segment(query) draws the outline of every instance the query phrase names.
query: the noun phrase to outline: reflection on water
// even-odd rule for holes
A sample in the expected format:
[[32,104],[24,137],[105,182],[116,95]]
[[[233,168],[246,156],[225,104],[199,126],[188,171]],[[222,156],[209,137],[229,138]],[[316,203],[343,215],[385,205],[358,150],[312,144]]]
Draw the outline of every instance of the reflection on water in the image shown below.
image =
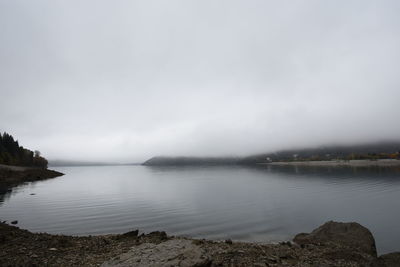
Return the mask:
[[328,220],[347,221],[356,221],[371,229],[376,239],[379,253],[400,250],[398,242],[400,235],[398,205],[400,198],[400,170],[386,168],[373,168],[284,166],[226,167],[156,167],[134,166],[106,166],[102,167],[72,167],[58,168],[67,175],[58,178],[24,185],[17,188],[4,199],[5,194],[0,194],[0,220],[19,220],[20,227],[35,231],[44,231],[52,233],[83,234],[119,233],[138,228],[142,231],[165,230],[170,234],[217,239],[227,239],[263,242],[289,240],[297,233],[310,231]]
[[11,195],[12,190],[11,188],[5,187],[0,186],[0,206],[6,199],[7,201],[10,197],[10,193]]

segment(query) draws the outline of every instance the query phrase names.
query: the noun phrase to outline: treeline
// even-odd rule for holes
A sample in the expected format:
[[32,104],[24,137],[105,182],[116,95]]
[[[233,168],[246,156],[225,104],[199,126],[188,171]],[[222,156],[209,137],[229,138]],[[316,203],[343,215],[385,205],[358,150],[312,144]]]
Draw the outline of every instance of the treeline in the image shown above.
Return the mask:
[[18,141],[13,138],[14,137],[7,133],[0,134],[0,164],[22,166],[30,166],[34,167],[47,168],[48,163],[46,159],[41,156],[39,151],[34,152],[23,147],[19,145]]
[[240,158],[238,157],[154,157],[143,163],[143,165],[152,166],[174,166],[197,165],[253,165],[259,163],[265,163],[283,161],[283,162],[300,161],[319,161],[342,160],[368,160],[391,159],[400,160],[400,141],[395,141],[391,142],[383,142],[355,145],[330,146],[310,148],[285,150],[269,153],[254,155]]
[[264,162],[287,161],[312,161],[335,160],[367,160],[390,159],[400,159],[400,142],[381,142],[379,143],[373,143],[361,145],[345,146],[331,146],[314,148],[298,149],[279,151],[274,153],[262,154],[244,158],[241,162],[249,164]]

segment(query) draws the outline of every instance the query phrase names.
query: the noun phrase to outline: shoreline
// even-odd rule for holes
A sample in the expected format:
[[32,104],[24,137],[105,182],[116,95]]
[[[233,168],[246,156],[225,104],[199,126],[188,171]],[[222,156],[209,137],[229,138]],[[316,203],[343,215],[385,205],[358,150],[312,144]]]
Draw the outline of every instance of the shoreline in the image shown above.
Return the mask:
[[374,238],[368,229],[356,223],[341,223],[329,221],[309,234],[302,233],[295,236],[292,242],[283,242],[276,244],[223,241],[216,241],[169,236],[164,232],[154,232],[147,234],[139,234],[138,230],[131,231],[123,234],[91,236],[79,236],[53,235],[45,233],[33,233],[0,222],[0,266],[99,266],[105,267],[140,266],[284,266],[357,266],[390,267],[400,260],[400,252],[386,254],[377,257]]
[[325,166],[340,167],[344,166],[357,167],[400,167],[400,160],[392,159],[381,159],[379,160],[342,160],[320,161],[294,161],[286,162],[282,161],[278,162],[258,163],[260,165],[285,166]]
[[64,175],[64,174],[54,170],[40,168],[34,167],[14,166],[8,165],[0,165],[0,188],[11,188],[27,182],[31,182],[49,179],[57,177]]

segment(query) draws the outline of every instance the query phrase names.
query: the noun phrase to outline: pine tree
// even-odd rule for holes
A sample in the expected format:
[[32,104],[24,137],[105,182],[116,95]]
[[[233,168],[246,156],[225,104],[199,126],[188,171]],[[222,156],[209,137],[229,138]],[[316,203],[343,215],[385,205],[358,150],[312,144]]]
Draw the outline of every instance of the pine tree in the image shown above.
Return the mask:
[[14,139],[14,137],[9,134],[5,132],[2,135],[0,132],[0,164],[12,165],[29,166],[33,166],[37,167],[46,168],[48,163],[46,159],[41,156],[39,151],[35,151],[35,154],[33,151],[23,148],[25,147],[20,146],[18,141]]

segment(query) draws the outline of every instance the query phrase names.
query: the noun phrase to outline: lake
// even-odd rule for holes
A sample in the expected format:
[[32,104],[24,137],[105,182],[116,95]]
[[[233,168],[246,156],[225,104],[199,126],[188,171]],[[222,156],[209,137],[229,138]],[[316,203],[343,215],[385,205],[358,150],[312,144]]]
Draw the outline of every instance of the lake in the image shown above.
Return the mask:
[[54,169],[66,174],[61,177],[22,185],[5,194],[0,194],[0,220],[19,220],[18,226],[31,231],[79,235],[121,233],[137,228],[142,232],[162,230],[171,235],[179,235],[219,240],[228,239],[244,241],[271,242],[290,240],[297,233],[310,231],[329,220],[349,222],[356,221],[371,230],[375,238],[379,254],[400,250],[400,171],[396,169],[379,168],[321,167],[266,166],[254,167],[229,166],[177,167],[122,166],[98,166],[94,167],[58,167]]

